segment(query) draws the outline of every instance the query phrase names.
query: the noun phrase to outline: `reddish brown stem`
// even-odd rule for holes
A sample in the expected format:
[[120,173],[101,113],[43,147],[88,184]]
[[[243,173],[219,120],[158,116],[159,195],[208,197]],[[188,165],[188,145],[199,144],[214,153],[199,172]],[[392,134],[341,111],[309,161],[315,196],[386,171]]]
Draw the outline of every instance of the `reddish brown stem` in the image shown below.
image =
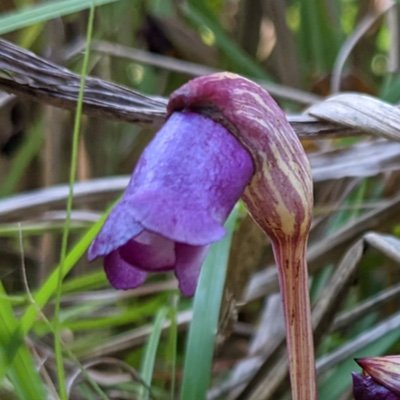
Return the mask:
[[278,265],[280,286],[282,295],[285,316],[287,349],[288,351],[291,386],[293,400],[316,400],[317,396],[314,357],[313,334],[312,330],[308,283],[308,277],[306,257],[306,243],[302,240],[295,244],[291,239],[276,241],[273,246],[275,258]]

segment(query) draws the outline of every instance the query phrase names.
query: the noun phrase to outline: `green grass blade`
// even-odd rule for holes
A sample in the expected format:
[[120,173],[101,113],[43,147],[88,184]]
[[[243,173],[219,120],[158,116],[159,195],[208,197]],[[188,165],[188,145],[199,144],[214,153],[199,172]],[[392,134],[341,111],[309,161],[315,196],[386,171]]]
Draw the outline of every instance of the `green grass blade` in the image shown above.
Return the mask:
[[[22,232],[25,238],[32,236],[39,236],[50,232],[55,233],[62,232],[64,224],[62,222],[56,221],[55,222],[51,221],[52,222],[30,222],[26,223],[22,226],[17,226],[13,223],[0,224],[0,237],[9,237],[13,238],[17,237]],[[72,223],[70,230],[81,230],[88,227],[88,223],[78,221],[80,222]]]
[[177,318],[178,306],[178,302],[179,298],[177,294],[174,293],[169,311],[170,327],[168,331],[167,343],[166,354],[166,366],[170,368],[170,381],[171,379],[170,388],[170,399],[173,400],[175,399],[175,391],[176,369],[177,352],[178,330]]
[[89,58],[91,41],[93,34],[95,7],[92,0],[88,21],[84,56],[82,66],[79,93],[76,109],[74,122],[69,179],[69,190],[66,207],[66,218],[62,238],[60,257],[60,267],[58,277],[54,316],[54,336],[55,356],[57,371],[58,384],[61,400],[67,400],[67,395],[65,383],[65,376],[61,335],[61,322],[59,317],[60,313],[62,291],[63,269],[67,252],[68,243],[71,220],[71,216],[73,201],[74,184],[77,172],[78,156],[79,141],[81,126],[81,119],[82,115],[84,90],[89,67]]
[[[47,280],[41,287],[33,297],[35,302],[28,307],[21,318],[18,329],[24,337],[29,332],[38,316],[40,311],[48,302],[55,293],[57,288],[59,270],[61,265],[57,265],[54,270]],[[93,225],[72,249],[65,258],[63,271],[61,272],[64,278],[73,268],[86,252],[90,244],[99,232],[104,223],[108,213],[106,213],[100,220]]]
[[258,79],[272,80],[265,70],[255,61],[249,56],[232,40],[228,36],[217,22],[214,21],[193,5],[184,4],[182,8],[185,15],[188,19],[199,27],[203,27],[205,26],[213,32],[217,45],[229,60],[236,72],[251,76]]
[[33,399],[45,399],[45,391],[31,354],[24,343],[18,344],[18,349],[12,358],[12,362],[9,362],[9,350],[13,348],[14,332],[18,324],[13,312],[11,305],[8,301],[6,293],[0,281],[0,372],[0,376],[7,375],[12,383],[16,393],[19,398],[28,400]]
[[[330,15],[330,10],[325,2],[316,2],[312,0],[301,0],[300,3],[301,16],[300,39],[302,47],[302,53],[305,62],[310,63],[317,74],[326,73],[330,71],[343,38],[343,33],[340,28],[340,25],[333,24],[334,19],[334,15]],[[331,7],[336,7],[333,2]]]
[[[165,302],[162,298],[156,297],[148,300],[143,300],[131,307],[127,308],[106,316],[98,316],[98,311],[106,304],[110,303],[110,300],[88,301],[79,306],[72,307],[65,310],[61,313],[61,328],[73,331],[91,331],[104,329],[105,330],[126,325],[140,324],[147,318],[154,315],[157,311]],[[49,333],[50,325],[40,321],[35,324],[34,330],[37,335],[43,335]]]
[[107,281],[103,270],[96,270],[96,271],[82,275],[77,276],[70,279],[63,284],[63,293],[70,293],[79,292],[87,290],[96,289],[103,286]]
[[216,334],[218,326],[218,319],[223,292],[226,272],[230,249],[232,236],[238,212],[238,207],[236,207],[229,218],[226,225],[227,233],[224,239],[212,246],[208,256],[202,268],[199,281],[194,300],[193,309],[193,319],[190,327],[184,363],[184,370],[181,394],[181,400],[205,399],[210,380],[212,361]]
[[[8,342],[4,346],[7,350],[7,357],[4,361],[4,368],[0,368],[0,382],[4,376],[5,368],[11,365],[19,348],[23,343],[23,339],[29,332],[37,318],[41,310],[55,294],[57,288],[60,265],[58,265],[50,276],[33,297],[35,302],[28,306],[25,312],[20,319],[19,324],[15,326]],[[99,221],[94,224],[78,243],[74,246],[65,259],[62,274],[64,278],[73,268],[82,256],[86,253],[87,249],[101,228],[108,213],[108,211]],[[0,294],[0,302],[6,297]]]
[[14,193],[15,189],[23,176],[27,174],[26,171],[34,157],[36,156],[42,147],[43,139],[43,130],[41,124],[36,124],[13,159],[9,168],[9,173],[5,176],[0,188],[0,197],[4,197],[13,193]]
[[[38,316],[40,309],[44,307],[50,299],[55,294],[57,287],[60,264],[54,270],[47,280],[33,297],[35,300],[35,304],[29,306],[21,318],[20,327],[23,334],[27,334]],[[94,224],[72,249],[68,254],[65,259],[62,271],[62,276],[65,277],[73,268],[80,259],[86,253],[87,249],[103,225],[106,215]]]
[[148,400],[150,398],[150,394],[148,389],[151,385],[155,362],[157,350],[159,343],[163,326],[165,322],[167,314],[167,308],[161,308],[157,313],[153,327],[153,329],[146,347],[141,370],[141,376],[143,381],[148,387],[141,386],[139,398],[144,400]]
[[119,0],[59,0],[55,1],[49,1],[33,6],[24,8],[13,12],[5,13],[0,17],[0,34],[4,34],[39,23],[47,21],[51,19],[64,16],[90,8],[93,5],[98,6],[118,1]]

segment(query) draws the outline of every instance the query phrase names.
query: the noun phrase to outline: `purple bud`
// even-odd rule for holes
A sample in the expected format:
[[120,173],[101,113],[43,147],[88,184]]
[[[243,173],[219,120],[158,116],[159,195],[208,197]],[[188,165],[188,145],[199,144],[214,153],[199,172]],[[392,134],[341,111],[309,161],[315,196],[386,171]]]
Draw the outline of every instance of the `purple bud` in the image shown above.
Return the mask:
[[374,381],[380,384],[398,396],[400,396],[400,355],[390,355],[389,356],[375,357],[368,357],[355,360],[363,369],[365,373],[366,373],[374,379]]
[[353,383],[353,395],[355,400],[400,400],[400,397],[395,394],[385,387],[377,383],[371,376],[365,375],[358,373],[352,373]]
[[169,118],[143,153],[134,171],[129,184],[121,200],[111,212],[99,234],[93,242],[89,250],[89,260],[104,256],[104,266],[109,281],[117,289],[127,289],[137,287],[145,281],[149,272],[174,271],[179,281],[180,289],[184,295],[190,296],[194,294],[201,265],[207,253],[208,245],[222,238],[224,231],[223,225],[227,217],[253,175],[253,163],[250,155],[233,135],[222,126],[208,118],[192,112],[175,112]]

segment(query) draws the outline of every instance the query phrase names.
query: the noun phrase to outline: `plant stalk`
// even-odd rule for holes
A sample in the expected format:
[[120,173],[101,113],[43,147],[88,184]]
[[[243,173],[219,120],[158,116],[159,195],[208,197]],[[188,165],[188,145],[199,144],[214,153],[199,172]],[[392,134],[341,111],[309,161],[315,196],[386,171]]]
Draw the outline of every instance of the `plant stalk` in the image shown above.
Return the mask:
[[282,295],[286,329],[286,337],[292,395],[292,400],[316,400],[317,396],[313,338],[308,283],[308,275],[306,257],[306,241],[300,240],[296,243],[293,242],[293,238],[276,240],[273,244],[274,255],[278,266],[280,288]]

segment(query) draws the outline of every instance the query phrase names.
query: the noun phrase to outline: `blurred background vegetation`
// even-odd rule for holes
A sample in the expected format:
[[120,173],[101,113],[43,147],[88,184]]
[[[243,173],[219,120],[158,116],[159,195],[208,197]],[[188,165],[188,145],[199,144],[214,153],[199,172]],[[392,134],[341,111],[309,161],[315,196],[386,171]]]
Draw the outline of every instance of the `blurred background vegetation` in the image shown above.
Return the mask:
[[[394,104],[400,99],[400,7],[385,0],[185,0],[111,0],[95,8],[88,74],[120,84],[149,95],[164,97],[191,77],[222,69],[242,74],[263,84],[288,114],[295,116],[330,95],[344,91],[361,92]],[[94,224],[122,191],[122,187],[111,188],[113,176],[129,175],[143,149],[157,129],[156,124],[140,125],[82,116],[78,147],[76,179],[85,193],[75,200],[71,216],[69,244],[63,268],[70,271],[62,286],[59,322],[67,391],[70,399],[96,399],[177,398],[185,376],[184,365],[187,328],[191,318],[191,300],[179,297],[173,276],[155,275],[141,288],[123,293],[112,290],[106,280],[100,262],[89,264],[83,254],[99,226]],[[331,304],[317,333],[320,399],[351,399],[351,370],[357,370],[353,357],[400,352],[399,267],[400,250],[399,189],[400,149],[393,143],[362,135],[334,138],[320,136],[303,140],[312,162],[315,180],[315,217],[310,243],[311,292],[314,305],[326,298]],[[56,276],[51,274],[59,263],[65,213],[66,189],[60,195],[50,190],[69,181],[74,113],[0,91],[0,345],[0,399],[57,398],[56,362],[53,341]],[[212,376],[211,382],[205,382],[209,398],[251,398],[247,386],[266,383],[280,359],[279,346],[284,336],[271,251],[268,242],[241,209],[230,249],[230,260],[212,369],[198,373]],[[0,30],[2,37],[74,72],[81,74],[91,1],[61,0],[44,3],[37,0],[3,0],[0,4]],[[269,392],[270,399],[289,398],[285,378]],[[102,189],[90,190],[95,178],[110,178]],[[31,197],[21,195],[35,189],[44,189]],[[346,277],[340,286],[337,282],[339,269]],[[257,382],[249,380],[257,369],[261,377]]]

